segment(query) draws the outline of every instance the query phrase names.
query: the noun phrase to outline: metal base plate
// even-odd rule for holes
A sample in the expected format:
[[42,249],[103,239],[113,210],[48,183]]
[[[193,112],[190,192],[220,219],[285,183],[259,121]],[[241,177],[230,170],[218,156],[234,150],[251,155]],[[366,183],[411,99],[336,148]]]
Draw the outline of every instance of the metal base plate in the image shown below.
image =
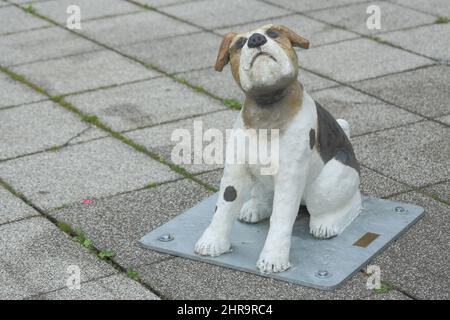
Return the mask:
[[294,227],[291,248],[290,261],[293,267],[285,272],[272,274],[262,274],[256,267],[256,262],[263,247],[269,226],[269,222],[265,221],[255,224],[247,224],[236,221],[231,238],[233,251],[217,257],[207,257],[196,255],[194,251],[194,245],[209,224],[213,214],[217,198],[216,194],[146,235],[140,241],[141,245],[146,248],[190,259],[196,260],[276,279],[325,290],[331,290],[337,287],[353,274],[364,267],[374,256],[382,251],[391,242],[397,238],[419,219],[424,214],[424,208],[413,205],[394,201],[371,198],[364,198],[362,212],[342,234],[329,240],[319,240],[312,237],[309,233],[309,216],[306,209],[301,209]]

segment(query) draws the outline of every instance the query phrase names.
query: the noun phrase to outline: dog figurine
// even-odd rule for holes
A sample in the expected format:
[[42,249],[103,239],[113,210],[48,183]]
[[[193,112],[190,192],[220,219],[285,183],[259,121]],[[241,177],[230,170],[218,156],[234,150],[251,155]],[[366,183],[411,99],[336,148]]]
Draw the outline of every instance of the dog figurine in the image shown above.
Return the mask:
[[309,41],[283,25],[267,25],[250,32],[240,34],[228,32],[222,40],[214,70],[221,71],[229,61],[233,77],[246,95],[245,102],[233,129],[279,129],[279,166],[275,175],[260,175],[258,165],[238,164],[226,164],[220,186],[219,198],[212,221],[194,247],[198,255],[218,256],[231,250],[230,235],[236,217],[246,223],[255,223],[270,217],[270,226],[264,246],[257,263],[258,269],[264,273],[281,272],[290,268],[289,256],[293,226],[301,204],[305,204],[310,215],[310,232],[315,238],[326,239],[339,235],[359,215],[361,204],[359,166],[349,139],[350,130],[346,120],[335,120],[330,113],[313,100],[298,80],[298,57],[293,47],[309,49]]

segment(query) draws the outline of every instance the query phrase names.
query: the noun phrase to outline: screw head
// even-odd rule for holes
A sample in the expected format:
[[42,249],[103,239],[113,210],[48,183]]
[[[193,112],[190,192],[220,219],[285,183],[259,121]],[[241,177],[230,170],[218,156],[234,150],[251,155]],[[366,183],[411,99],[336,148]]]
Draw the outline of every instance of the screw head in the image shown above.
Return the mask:
[[397,213],[405,213],[407,211],[404,207],[400,206],[398,206],[394,208],[394,211]]
[[164,242],[168,242],[174,240],[174,238],[171,234],[165,233],[167,234],[163,234],[159,236],[158,240]]
[[329,272],[326,270],[318,270],[315,275],[320,278],[327,278],[331,276]]

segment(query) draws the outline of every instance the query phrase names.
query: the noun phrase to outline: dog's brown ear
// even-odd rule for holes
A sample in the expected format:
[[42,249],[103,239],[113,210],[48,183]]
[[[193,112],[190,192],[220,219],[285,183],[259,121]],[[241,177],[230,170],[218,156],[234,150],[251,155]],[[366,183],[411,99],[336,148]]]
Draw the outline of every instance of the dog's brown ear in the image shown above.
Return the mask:
[[306,39],[299,35],[288,27],[281,25],[275,25],[270,28],[276,30],[283,34],[290,40],[291,44],[295,47],[299,47],[304,49],[308,49],[310,45],[310,42]]
[[230,58],[230,52],[229,54],[230,45],[233,39],[237,34],[237,33],[232,32],[228,32],[224,37],[221,44],[215,65],[215,70],[221,72],[226,64],[229,62]]

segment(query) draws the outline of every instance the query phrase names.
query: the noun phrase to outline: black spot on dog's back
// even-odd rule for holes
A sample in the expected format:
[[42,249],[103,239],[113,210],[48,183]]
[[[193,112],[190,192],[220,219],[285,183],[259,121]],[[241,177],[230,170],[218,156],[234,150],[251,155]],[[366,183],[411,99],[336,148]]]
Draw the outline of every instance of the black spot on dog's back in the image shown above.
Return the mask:
[[317,147],[321,156],[322,160],[326,163],[334,158],[338,161],[346,165],[351,167],[360,172],[359,164],[354,153],[353,148],[346,134],[331,114],[318,103],[316,101],[316,106],[318,118],[318,135],[317,139],[318,143]]

